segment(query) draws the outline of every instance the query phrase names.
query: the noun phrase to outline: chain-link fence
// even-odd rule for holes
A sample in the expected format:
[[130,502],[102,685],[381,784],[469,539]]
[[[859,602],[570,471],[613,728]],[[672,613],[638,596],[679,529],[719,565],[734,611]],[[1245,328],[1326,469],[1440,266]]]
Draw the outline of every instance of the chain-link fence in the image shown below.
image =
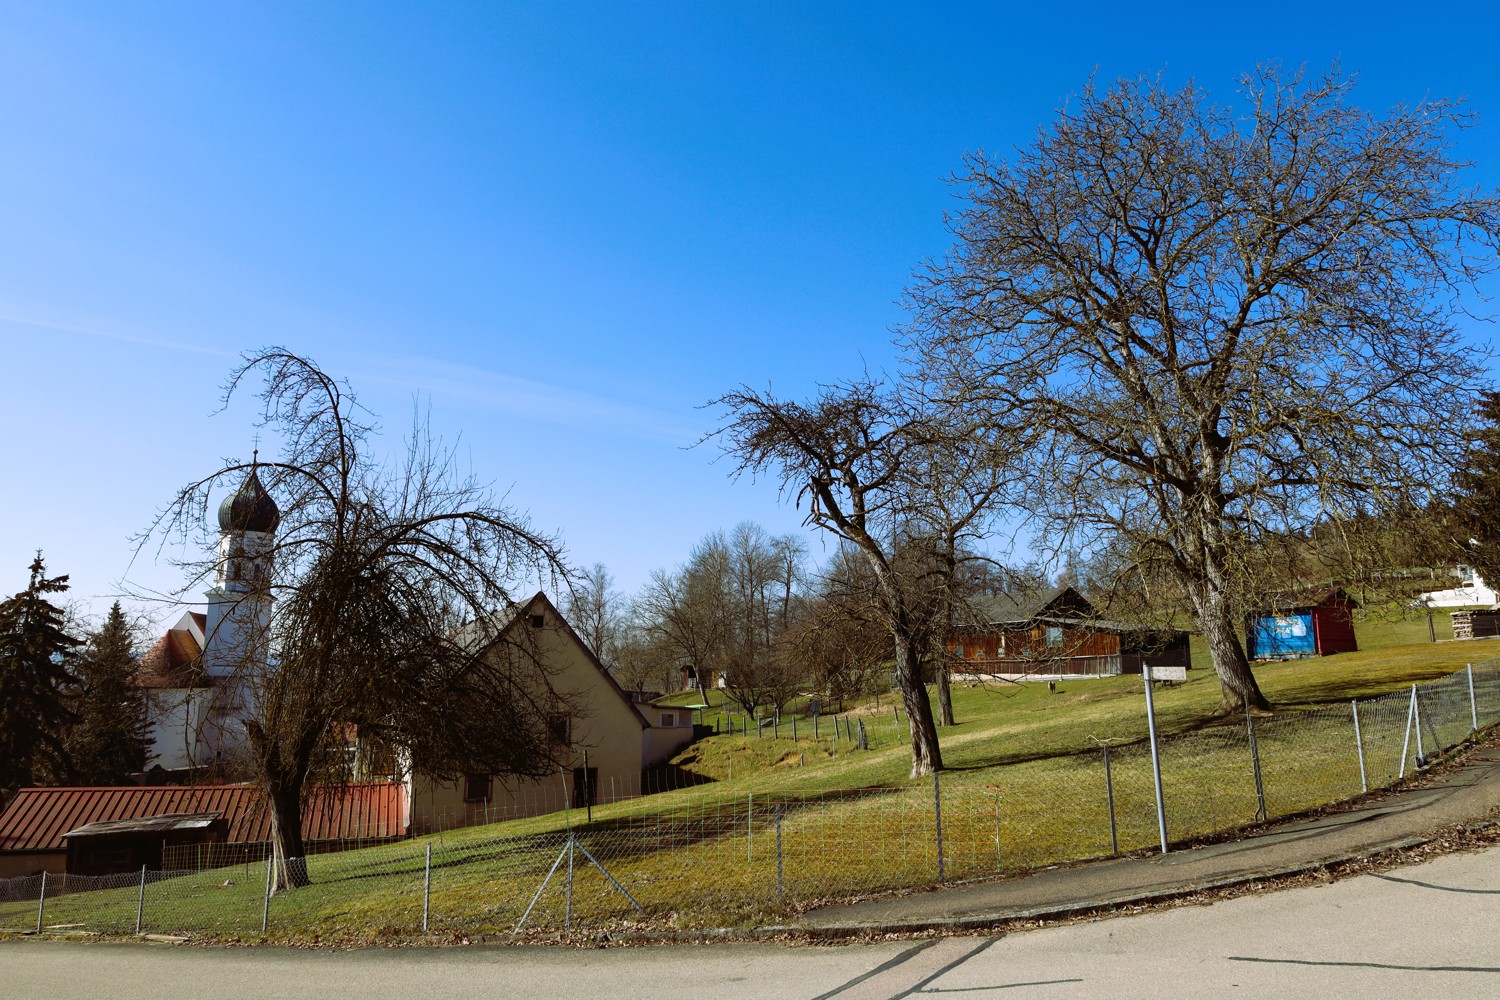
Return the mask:
[[507,932],[527,928],[693,927],[763,923],[820,900],[910,888],[1157,846],[1284,816],[1391,783],[1500,717],[1500,659],[1437,680],[1384,696],[1263,719],[1243,718],[1160,740],[1097,744],[1068,756],[1047,756],[982,771],[978,781],[956,771],[903,787],[826,792],[726,795],[697,790],[690,796],[648,796],[618,803],[510,824],[535,830],[496,838],[484,827],[446,831],[429,843],[385,843],[302,859],[308,885],[273,894],[264,849],[172,854],[175,869],[93,877],[52,874],[0,881],[0,928],[112,934],[319,935],[336,938]]

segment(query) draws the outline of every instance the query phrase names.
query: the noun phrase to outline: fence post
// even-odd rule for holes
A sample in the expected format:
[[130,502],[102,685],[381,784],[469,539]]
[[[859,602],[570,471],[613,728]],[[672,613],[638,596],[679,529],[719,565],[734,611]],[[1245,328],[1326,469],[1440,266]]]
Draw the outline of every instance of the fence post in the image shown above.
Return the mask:
[[753,861],[753,793],[747,793],[747,865]]
[[1421,729],[1420,703],[1418,687],[1414,682],[1412,689],[1412,710],[1417,743],[1417,755],[1416,760],[1419,768],[1426,766],[1426,757],[1423,744]]
[[425,853],[423,910],[422,927],[424,934],[428,931],[429,924],[430,902],[431,867],[432,844],[428,842]]
[[783,807],[782,803],[777,803],[775,816],[776,828],[777,874],[777,888],[778,902],[784,897],[783,865],[782,828],[782,819]]
[[1471,705],[1471,731],[1477,733],[1478,728],[1477,715],[1477,704],[1475,692],[1472,667],[1472,663],[1466,665],[1466,670],[1468,689]]
[[1112,849],[1112,856],[1119,856],[1116,810],[1112,781],[1112,768],[1109,743],[1105,743],[1103,747],[1107,797]]
[[1363,748],[1361,731],[1357,705],[1357,699],[1351,701],[1354,727],[1361,782],[1362,792],[1368,792],[1368,786],[1365,756]]
[[1409,700],[1408,713],[1403,741],[1403,747],[1398,778],[1404,778],[1412,728],[1412,720],[1415,707],[1415,685],[1413,685],[1411,699]]
[[273,880],[274,844],[273,843],[267,857],[266,880],[263,901],[263,915],[261,933],[265,934],[268,928],[269,902],[271,895]]
[[144,895],[146,880],[147,866],[143,864],[140,874],[138,897],[138,902],[135,926],[135,933],[138,935],[142,933],[143,919]]
[[797,716],[793,715],[792,718],[792,738],[795,743],[798,739],[797,728]]
[[47,871],[44,869],[41,874],[41,883],[36,924],[36,932],[38,935],[42,932],[47,882]]
[[943,837],[941,803],[940,772],[934,770],[933,775],[933,785],[937,856],[938,882],[942,883],[944,879]]
[[1003,866],[1001,847],[1001,794],[997,788],[995,795],[995,824],[996,832],[995,836],[996,848],[996,867],[997,873]]
[[1257,807],[1256,822],[1266,822],[1268,817],[1266,807],[1261,766],[1258,750],[1258,744],[1253,719],[1248,702],[1246,702],[1246,715],[1249,744],[1252,757],[1253,769],[1257,800]]
[[1148,733],[1151,751],[1155,795],[1157,811],[1161,852],[1167,854],[1168,846],[1158,740],[1154,719],[1154,709],[1151,674],[1149,665],[1143,663],[1142,667],[1148,720]]

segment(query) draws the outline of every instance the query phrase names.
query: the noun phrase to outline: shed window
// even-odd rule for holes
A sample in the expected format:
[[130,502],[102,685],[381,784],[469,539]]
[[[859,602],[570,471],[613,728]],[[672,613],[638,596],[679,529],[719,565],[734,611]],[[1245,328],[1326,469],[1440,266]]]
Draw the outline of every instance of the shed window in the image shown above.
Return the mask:
[[488,801],[491,797],[491,775],[484,773],[471,773],[464,776],[464,801],[469,802]]
[[1061,627],[1051,626],[1047,626],[1045,633],[1045,644],[1049,647],[1060,647],[1063,643],[1063,631]]
[[558,744],[566,746],[571,744],[571,718],[565,713],[549,713],[546,718],[547,726],[553,738]]
[[661,725],[664,727],[671,727],[676,725],[674,713],[663,713],[661,716]]
[[544,627],[545,621],[543,614],[533,614],[529,616],[529,623],[531,628],[536,629],[540,629]]
[[965,656],[965,649],[964,645],[960,643],[955,645],[954,654],[955,659],[963,659]]

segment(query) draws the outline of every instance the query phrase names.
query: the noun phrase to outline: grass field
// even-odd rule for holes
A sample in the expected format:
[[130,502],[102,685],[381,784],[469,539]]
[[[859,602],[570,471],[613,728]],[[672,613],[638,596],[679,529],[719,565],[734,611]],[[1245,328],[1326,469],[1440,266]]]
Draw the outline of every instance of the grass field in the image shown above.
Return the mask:
[[[542,932],[573,921],[592,928],[750,925],[825,899],[935,884],[939,878],[934,779],[910,780],[905,727],[887,697],[837,713],[840,721],[865,721],[869,750],[830,738],[831,717],[819,720],[820,739],[799,719],[798,736],[717,735],[689,747],[675,762],[682,789],[594,807],[591,823],[574,811],[446,832],[440,836],[308,859],[312,885],[270,899],[267,940],[368,941],[421,936],[426,851],[433,850],[428,925],[436,935],[508,934],[559,857],[558,873],[526,923]],[[1062,681],[1054,694],[1044,684],[955,686],[956,725],[942,729],[942,878],[955,880],[1152,846],[1158,835],[1140,677]],[[1361,699],[1362,744],[1371,788],[1394,780],[1401,767],[1410,684],[1432,682],[1423,695],[1427,744],[1458,742],[1470,729],[1466,677],[1441,681],[1470,662],[1500,656],[1500,641],[1428,643],[1426,618],[1361,624],[1360,653],[1256,666],[1255,674],[1278,711],[1256,723],[1267,815],[1273,818],[1360,793],[1360,755],[1352,737],[1351,699]],[[1170,838],[1184,840],[1253,823],[1259,810],[1245,719],[1216,719],[1219,685],[1197,649],[1190,679],[1155,692]],[[260,939],[265,866],[256,863],[151,880],[143,892],[133,876],[111,889],[58,895],[48,902],[43,925],[61,932],[132,933],[139,909],[144,931],[226,939]],[[570,830],[646,910],[644,917],[576,850],[572,908],[563,892]],[[1500,719],[1500,667],[1478,671],[1481,715]],[[33,928],[38,914],[36,900],[0,903],[0,928]],[[1107,744],[1114,797],[1114,838],[1103,762]],[[708,722],[728,716],[714,692]]]

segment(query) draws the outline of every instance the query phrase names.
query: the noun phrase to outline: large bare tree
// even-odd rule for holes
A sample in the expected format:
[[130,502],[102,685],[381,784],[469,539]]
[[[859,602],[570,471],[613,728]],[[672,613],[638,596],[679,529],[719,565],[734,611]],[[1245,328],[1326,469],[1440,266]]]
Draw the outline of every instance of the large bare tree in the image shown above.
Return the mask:
[[1336,71],[1316,79],[1269,65],[1243,78],[1238,103],[1214,104],[1196,84],[1173,90],[1150,78],[1085,89],[1029,145],[1004,158],[972,153],[958,179],[968,200],[949,221],[954,247],[917,277],[910,291],[912,341],[954,402],[980,412],[1022,448],[1017,473],[1045,543],[1085,551],[1114,540],[1168,570],[1192,607],[1223,686],[1223,710],[1269,707],[1248,666],[1236,626],[1244,612],[1278,583],[1258,571],[1257,545],[1322,520],[1345,521],[1396,506],[1420,507],[1458,461],[1482,370],[1454,324],[1461,294],[1496,266],[1497,197],[1461,187],[1452,138],[1468,121],[1459,105],[1431,100],[1376,114],[1352,104],[1352,80]]
[[270,800],[276,889],[305,883],[306,866],[287,862],[305,856],[300,812],[311,781],[348,778],[350,734],[406,750],[415,766],[440,779],[474,771],[536,776],[551,771],[558,749],[546,724],[550,686],[539,662],[524,645],[527,629],[500,629],[513,605],[509,589],[523,577],[564,572],[556,542],[530,529],[521,515],[498,504],[480,484],[455,474],[451,456],[417,428],[402,461],[389,468],[371,458],[372,427],[346,387],[301,356],[276,348],[248,355],[226,383],[225,404],[250,380],[261,379],[262,424],[280,436],[280,460],[255,464],[231,463],[185,486],[157,521],[157,530],[194,534],[203,525],[210,493],[254,479],[280,507],[280,520],[258,584],[275,601],[245,648],[267,650],[264,665],[246,663],[247,726],[254,772]]
[[[943,570],[952,571],[957,540],[977,535],[996,501],[995,490],[969,489],[975,482],[994,481],[993,439],[976,426],[960,429],[946,418],[962,415],[917,405],[871,379],[824,389],[815,400],[804,404],[741,388],[716,400],[729,414],[716,436],[742,473],[775,475],[798,502],[807,501],[807,521],[836,535],[862,553],[874,578],[880,619],[891,637],[896,680],[909,716],[913,758],[912,777],[929,774],[943,767],[935,720],[925,683],[927,664],[943,623],[942,601],[933,599]],[[910,542],[926,537],[940,524],[937,559],[910,559]],[[944,510],[932,504],[934,484],[966,483],[964,490],[946,497]]]

